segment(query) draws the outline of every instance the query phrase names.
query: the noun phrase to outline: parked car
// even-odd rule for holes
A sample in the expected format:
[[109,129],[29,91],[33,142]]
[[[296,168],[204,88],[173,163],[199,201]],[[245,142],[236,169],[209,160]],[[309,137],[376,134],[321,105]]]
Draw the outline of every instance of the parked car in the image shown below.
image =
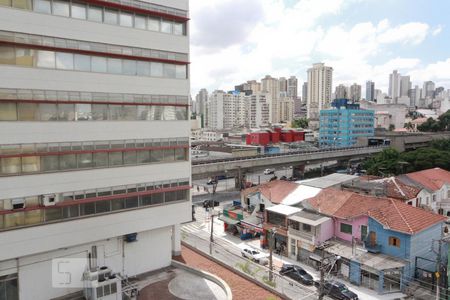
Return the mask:
[[260,264],[265,265],[269,263],[268,258],[268,254],[264,253],[261,252],[249,247],[246,247],[241,250],[242,257],[247,258],[255,262]]
[[[345,284],[339,282],[333,281],[334,282],[326,281],[325,280],[324,287],[324,293],[328,296],[334,299],[343,300],[359,300],[358,295],[349,290]],[[320,282],[315,282],[315,286],[320,289]]]
[[269,169],[265,169],[263,173],[266,175],[274,174],[275,173],[275,169],[271,169],[267,168]]
[[300,266],[288,264],[284,264],[281,269],[280,274],[289,277],[294,280],[303,284],[308,285],[313,285],[314,283],[313,277],[307,272],[302,268]]

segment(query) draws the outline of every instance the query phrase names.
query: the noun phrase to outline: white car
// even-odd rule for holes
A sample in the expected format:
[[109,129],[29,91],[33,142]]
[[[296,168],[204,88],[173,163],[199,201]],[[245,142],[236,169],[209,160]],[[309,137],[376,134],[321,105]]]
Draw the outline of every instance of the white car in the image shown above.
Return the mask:
[[264,173],[264,175],[274,174],[275,173],[275,169],[265,169],[263,173]]
[[249,247],[246,247],[241,250],[241,252],[242,256],[251,260],[262,265],[265,265],[269,263],[268,257],[269,255],[256,250]]

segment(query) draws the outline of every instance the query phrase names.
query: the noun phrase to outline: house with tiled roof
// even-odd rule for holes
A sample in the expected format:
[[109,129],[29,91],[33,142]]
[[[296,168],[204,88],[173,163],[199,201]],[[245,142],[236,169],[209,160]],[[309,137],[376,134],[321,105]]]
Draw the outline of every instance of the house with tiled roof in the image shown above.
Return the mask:
[[429,169],[405,174],[396,177],[398,181],[408,185],[412,185],[421,189],[417,196],[417,202],[420,207],[431,210],[439,214],[446,216],[450,218],[450,172],[440,168]]
[[[400,291],[417,276],[429,278],[435,276],[436,268],[436,253],[430,250],[433,244],[442,238],[445,217],[410,205],[399,199],[358,194],[347,190],[329,189],[324,189],[321,193],[305,202],[304,207],[331,218],[333,222],[333,234],[334,238],[329,240],[326,246],[326,252],[342,257],[339,272],[354,284],[361,285],[374,289],[381,293]],[[447,255],[444,247],[441,255],[445,260]]]

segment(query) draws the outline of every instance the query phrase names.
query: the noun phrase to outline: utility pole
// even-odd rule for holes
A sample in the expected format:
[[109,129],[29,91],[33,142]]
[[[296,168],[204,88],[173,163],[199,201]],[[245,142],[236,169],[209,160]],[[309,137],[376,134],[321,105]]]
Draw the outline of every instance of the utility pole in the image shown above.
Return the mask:
[[214,215],[214,207],[212,208],[211,217],[211,224],[210,241],[210,255],[212,255],[212,246],[214,241],[213,234]]
[[436,261],[436,271],[435,275],[436,279],[436,300],[440,300],[440,273],[441,267],[440,269],[441,263],[441,251],[442,239],[438,240],[438,251]]
[[273,254],[274,238],[275,240],[274,236],[276,232],[275,228],[270,230],[269,247],[269,269],[270,267],[269,276],[269,281],[273,281]]
[[325,272],[324,268],[325,252],[323,247],[322,250],[320,266],[320,278],[319,295],[319,300],[323,300],[324,294],[324,278]]

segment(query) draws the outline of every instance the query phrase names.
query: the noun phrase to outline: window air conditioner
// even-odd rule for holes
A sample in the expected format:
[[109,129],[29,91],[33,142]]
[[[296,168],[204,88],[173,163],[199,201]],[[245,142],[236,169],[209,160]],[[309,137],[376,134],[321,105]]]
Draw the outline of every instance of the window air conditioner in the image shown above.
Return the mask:
[[11,200],[12,208],[13,210],[17,209],[21,209],[25,208],[25,200],[23,198],[19,198],[17,199],[13,199]]
[[56,204],[57,200],[57,196],[54,194],[48,194],[46,195],[42,195],[41,197],[42,201],[42,205],[45,206],[52,206]]

